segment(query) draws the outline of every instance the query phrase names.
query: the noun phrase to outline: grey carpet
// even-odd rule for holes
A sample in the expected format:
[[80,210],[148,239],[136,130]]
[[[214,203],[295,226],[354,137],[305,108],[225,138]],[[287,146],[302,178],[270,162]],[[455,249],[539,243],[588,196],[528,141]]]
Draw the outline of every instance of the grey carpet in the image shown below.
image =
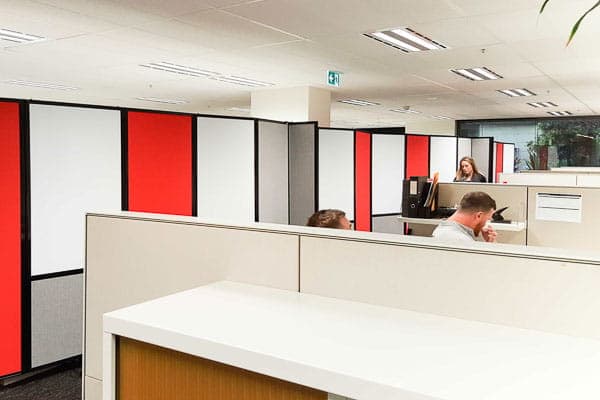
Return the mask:
[[81,367],[64,370],[56,371],[52,373],[46,373],[25,382],[19,383],[6,387],[0,387],[0,399],[3,400],[60,400],[81,400]]

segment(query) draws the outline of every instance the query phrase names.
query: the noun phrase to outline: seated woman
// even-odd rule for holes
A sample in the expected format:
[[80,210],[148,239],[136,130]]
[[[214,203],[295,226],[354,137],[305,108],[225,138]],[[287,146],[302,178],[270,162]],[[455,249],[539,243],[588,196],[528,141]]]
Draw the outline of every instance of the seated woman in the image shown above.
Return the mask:
[[486,178],[481,174],[479,172],[476,166],[474,159],[470,157],[463,157],[460,161],[458,169],[456,173],[456,177],[454,178],[454,182],[478,182],[483,183],[487,182]]

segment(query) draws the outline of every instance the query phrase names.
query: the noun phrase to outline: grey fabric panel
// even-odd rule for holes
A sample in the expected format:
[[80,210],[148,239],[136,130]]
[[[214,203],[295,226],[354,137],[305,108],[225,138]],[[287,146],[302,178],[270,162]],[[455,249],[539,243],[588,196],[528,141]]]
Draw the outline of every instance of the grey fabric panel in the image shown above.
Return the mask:
[[314,122],[305,124],[293,124],[289,125],[289,159],[290,199],[290,224],[297,225],[305,225],[308,217],[314,213],[315,209],[315,129]]
[[404,224],[398,221],[398,215],[391,216],[372,216],[372,232],[386,233],[403,234],[403,226]]
[[258,134],[259,147],[258,152],[258,190],[259,222],[288,224],[288,128],[287,124],[259,121]]
[[81,354],[82,350],[83,302],[83,274],[77,274],[36,281],[33,281],[31,287],[31,347],[32,367],[36,367]]

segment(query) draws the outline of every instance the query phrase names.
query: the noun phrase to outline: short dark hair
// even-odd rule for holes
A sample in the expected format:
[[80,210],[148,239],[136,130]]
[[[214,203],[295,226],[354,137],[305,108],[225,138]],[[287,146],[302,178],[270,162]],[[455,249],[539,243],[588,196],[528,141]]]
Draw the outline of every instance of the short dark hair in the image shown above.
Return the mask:
[[323,209],[325,210],[320,210],[315,213],[308,219],[307,226],[318,227],[339,228],[343,228],[340,224],[340,219],[344,218],[346,214],[343,211],[335,209]]
[[495,200],[490,197],[487,193],[481,192],[469,192],[464,195],[461,200],[459,209],[465,212],[469,212],[473,213],[481,211],[486,212],[492,209],[496,209],[496,204]]

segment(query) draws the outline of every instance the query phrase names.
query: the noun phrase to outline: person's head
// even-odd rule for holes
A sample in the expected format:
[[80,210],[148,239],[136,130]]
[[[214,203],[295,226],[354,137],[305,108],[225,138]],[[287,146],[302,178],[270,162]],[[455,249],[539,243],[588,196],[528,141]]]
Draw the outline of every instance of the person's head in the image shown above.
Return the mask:
[[456,175],[457,180],[475,175],[476,174],[480,174],[476,166],[474,159],[470,157],[465,156],[460,160]]
[[307,226],[320,227],[324,227],[340,229],[351,229],[351,224],[346,217],[345,212],[335,209],[326,209],[315,212],[308,220]]
[[496,202],[487,194],[483,192],[468,192],[462,198],[459,207],[456,213],[455,212],[456,217],[451,219],[457,219],[461,223],[473,229],[476,236],[490,219],[496,208]]

